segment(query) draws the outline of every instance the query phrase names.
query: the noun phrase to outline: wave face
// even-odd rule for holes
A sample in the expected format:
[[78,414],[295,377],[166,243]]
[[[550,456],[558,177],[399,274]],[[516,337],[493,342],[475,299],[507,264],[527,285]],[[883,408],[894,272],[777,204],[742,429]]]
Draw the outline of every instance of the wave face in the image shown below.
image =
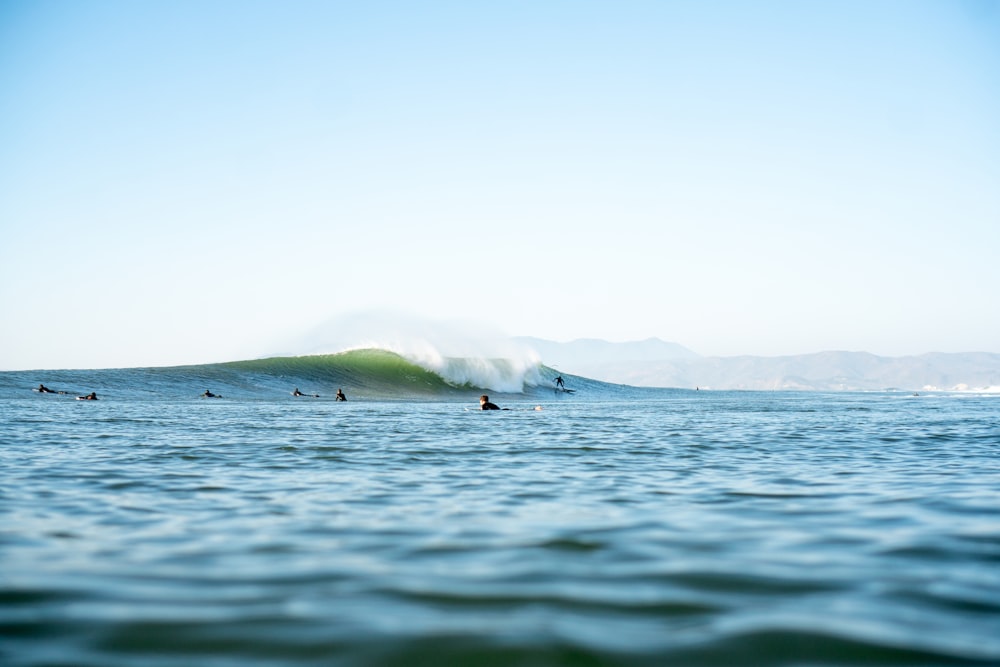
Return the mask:
[[326,323],[300,341],[292,344],[292,349],[314,354],[324,354],[363,350],[380,350],[392,352],[417,365],[442,377],[447,383],[457,386],[467,385],[507,393],[521,393],[526,386],[537,386],[548,379],[538,373],[541,359],[531,345],[510,338],[481,324],[462,321],[435,321],[398,312],[363,311],[340,316]]
[[[37,387],[41,383],[54,390],[79,395],[96,391],[98,395],[111,397],[127,395],[149,398],[192,398],[207,390],[231,398],[267,398],[279,394],[288,394],[297,388],[306,394],[332,400],[338,388],[342,388],[349,397],[373,400],[463,400],[479,393],[529,397],[553,394],[553,381],[558,372],[539,364],[507,359],[454,358],[428,354],[416,361],[383,349],[360,349],[335,354],[272,358],[212,364],[159,368],[22,371],[0,373],[0,395],[7,397],[23,396],[26,389]],[[623,387],[563,374],[569,386],[590,397],[620,395]]]

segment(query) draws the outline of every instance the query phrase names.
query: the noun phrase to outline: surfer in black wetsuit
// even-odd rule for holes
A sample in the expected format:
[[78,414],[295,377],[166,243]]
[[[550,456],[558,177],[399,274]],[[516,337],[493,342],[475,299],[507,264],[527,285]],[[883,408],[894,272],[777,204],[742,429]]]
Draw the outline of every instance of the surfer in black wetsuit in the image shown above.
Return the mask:
[[206,390],[202,395],[202,397],[209,397],[207,398],[216,397],[221,397],[221,395],[216,395],[212,393],[208,390]]
[[98,400],[98,398],[96,394],[96,392],[91,392],[89,395],[83,396],[78,397],[78,400]]
[[297,397],[300,396],[304,396],[304,394],[297,388],[295,388],[292,394],[292,395]]
[[560,374],[560,376],[555,377],[555,383],[557,388],[564,388],[564,381]]
[[57,393],[57,392],[48,388],[43,385],[45,384],[40,384],[37,390],[38,392],[43,393]]
[[498,410],[502,409],[495,404],[489,401],[489,396],[484,394],[480,398],[481,410]]
[[345,401],[346,403],[346,397],[342,391],[342,389],[338,388],[336,395],[336,401]]

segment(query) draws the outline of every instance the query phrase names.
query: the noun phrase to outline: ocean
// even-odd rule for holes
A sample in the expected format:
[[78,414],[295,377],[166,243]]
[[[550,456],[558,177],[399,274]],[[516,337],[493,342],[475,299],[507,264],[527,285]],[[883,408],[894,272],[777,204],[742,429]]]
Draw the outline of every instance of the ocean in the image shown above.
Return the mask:
[[[553,390],[553,369],[511,367],[499,361],[451,360],[437,368],[419,366],[388,353],[364,351],[340,355],[168,368],[0,373],[0,664],[8,666],[644,665],[1000,665],[1000,396],[970,394],[738,392],[632,388],[563,374],[571,394]],[[507,411],[478,410],[482,392]],[[66,394],[34,393],[39,383]],[[74,400],[94,390],[99,401]],[[341,387],[348,401],[332,400]]]

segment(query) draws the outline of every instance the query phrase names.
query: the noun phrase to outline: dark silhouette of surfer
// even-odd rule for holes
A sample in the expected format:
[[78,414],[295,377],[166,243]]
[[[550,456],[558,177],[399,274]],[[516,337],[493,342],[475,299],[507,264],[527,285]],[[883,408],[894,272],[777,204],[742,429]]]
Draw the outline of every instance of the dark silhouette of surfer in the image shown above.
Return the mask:
[[489,401],[488,395],[483,394],[480,399],[481,410],[500,410],[499,406]]
[[40,384],[37,390],[38,392],[43,393],[57,393],[57,392],[48,388],[43,385],[45,384]]
[[347,400],[341,388],[338,388],[336,395],[336,401],[346,401]]
[[555,377],[555,383],[557,388],[564,388],[564,381],[560,374],[560,376]]
[[98,400],[98,398],[96,394],[96,392],[91,392],[90,394],[83,396],[81,396],[77,397],[77,400]]
[[214,394],[208,390],[206,390],[202,395],[202,397],[206,397],[210,398],[215,397],[221,397],[221,395],[218,395]]
[[313,397],[318,398],[320,394],[304,394],[296,387],[292,393],[293,396],[298,397],[304,396],[309,397]]

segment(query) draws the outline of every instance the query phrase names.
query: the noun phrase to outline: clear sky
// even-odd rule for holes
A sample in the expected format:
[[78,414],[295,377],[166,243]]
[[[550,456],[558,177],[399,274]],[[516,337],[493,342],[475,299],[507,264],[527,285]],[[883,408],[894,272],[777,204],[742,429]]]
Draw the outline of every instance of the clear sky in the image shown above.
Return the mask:
[[1000,351],[1000,3],[987,0],[614,2],[100,1],[0,0],[0,369],[164,365],[229,360],[290,351],[303,336],[358,311],[397,311],[432,322],[474,321],[511,335],[620,341],[659,337],[706,355],[771,355],[854,349],[894,356],[929,352]]

